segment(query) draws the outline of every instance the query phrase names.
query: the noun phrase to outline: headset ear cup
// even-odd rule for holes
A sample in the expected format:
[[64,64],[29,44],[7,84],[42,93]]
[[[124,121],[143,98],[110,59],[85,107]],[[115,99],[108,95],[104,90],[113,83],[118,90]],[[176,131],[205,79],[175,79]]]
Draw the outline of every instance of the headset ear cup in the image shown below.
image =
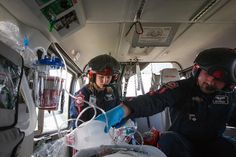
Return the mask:
[[192,75],[195,77],[197,77],[198,73],[199,75],[200,70],[200,66],[198,64],[194,64],[193,68],[192,69]]
[[96,74],[94,73],[92,77],[92,82],[96,82]]
[[91,82],[95,82],[95,73],[93,73],[90,69],[88,73],[89,81]]
[[91,79],[93,74],[93,72],[89,70],[88,72],[88,76],[90,80]]
[[119,75],[117,74],[113,75],[112,78],[111,83],[113,83],[117,81],[119,77]]
[[236,60],[235,60],[232,66],[232,74],[231,75],[233,82],[236,82]]
[[230,84],[229,88],[231,89],[229,90],[234,90],[236,87],[236,83],[231,83],[233,84]]

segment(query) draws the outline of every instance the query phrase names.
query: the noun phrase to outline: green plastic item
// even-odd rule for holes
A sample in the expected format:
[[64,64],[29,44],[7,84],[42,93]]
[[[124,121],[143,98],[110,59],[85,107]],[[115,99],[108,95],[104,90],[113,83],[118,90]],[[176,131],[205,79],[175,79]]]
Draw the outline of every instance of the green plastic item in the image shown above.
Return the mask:
[[45,7],[41,9],[41,11],[44,15],[49,21],[53,19],[52,18],[56,17],[56,16],[72,7],[73,5],[72,1],[70,0],[56,0]]

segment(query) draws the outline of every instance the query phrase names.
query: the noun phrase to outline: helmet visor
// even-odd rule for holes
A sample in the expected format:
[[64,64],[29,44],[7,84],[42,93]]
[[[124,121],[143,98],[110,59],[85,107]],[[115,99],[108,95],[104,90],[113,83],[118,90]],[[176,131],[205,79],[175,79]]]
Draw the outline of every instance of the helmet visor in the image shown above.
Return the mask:
[[223,82],[228,83],[230,80],[228,74],[224,69],[220,68],[210,68],[206,70],[208,74],[215,78],[216,79]]
[[105,68],[101,71],[99,71],[96,73],[102,75],[107,76],[112,76],[113,75],[112,68],[108,67]]

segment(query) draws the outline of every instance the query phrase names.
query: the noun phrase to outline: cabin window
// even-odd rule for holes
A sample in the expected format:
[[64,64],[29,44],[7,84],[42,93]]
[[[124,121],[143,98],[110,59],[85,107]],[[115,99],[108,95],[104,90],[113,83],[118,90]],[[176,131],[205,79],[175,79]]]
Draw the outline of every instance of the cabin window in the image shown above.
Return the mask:
[[[168,68],[178,67],[178,65],[172,65],[176,63],[149,63],[145,68],[141,70],[141,75],[143,90],[141,88],[141,83],[140,79],[137,74],[134,75],[129,78],[128,85],[126,91],[126,97],[132,97],[140,95],[147,93],[150,89],[151,88],[152,74],[160,75],[160,71],[163,69]],[[122,87],[123,91],[125,90],[124,87],[125,82],[125,78],[123,78],[122,81]]]
[[81,88],[80,81],[78,78],[75,83],[75,91],[77,91]]

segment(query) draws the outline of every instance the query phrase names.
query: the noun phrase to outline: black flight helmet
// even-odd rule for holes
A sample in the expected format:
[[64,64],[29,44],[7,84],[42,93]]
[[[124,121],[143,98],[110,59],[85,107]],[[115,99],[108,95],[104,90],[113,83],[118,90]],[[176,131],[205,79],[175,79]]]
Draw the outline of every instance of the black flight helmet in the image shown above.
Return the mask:
[[215,78],[228,84],[232,84],[236,83],[236,54],[234,49],[226,48],[210,48],[212,49],[207,49],[199,53],[194,62],[196,64],[202,69],[206,71],[207,73]]
[[102,55],[97,56],[89,61],[88,64],[90,76],[92,75],[93,79],[95,79],[94,76],[95,78],[94,74],[109,75],[113,76],[112,82],[117,79],[120,73],[120,65],[118,61],[110,55],[104,54]]

